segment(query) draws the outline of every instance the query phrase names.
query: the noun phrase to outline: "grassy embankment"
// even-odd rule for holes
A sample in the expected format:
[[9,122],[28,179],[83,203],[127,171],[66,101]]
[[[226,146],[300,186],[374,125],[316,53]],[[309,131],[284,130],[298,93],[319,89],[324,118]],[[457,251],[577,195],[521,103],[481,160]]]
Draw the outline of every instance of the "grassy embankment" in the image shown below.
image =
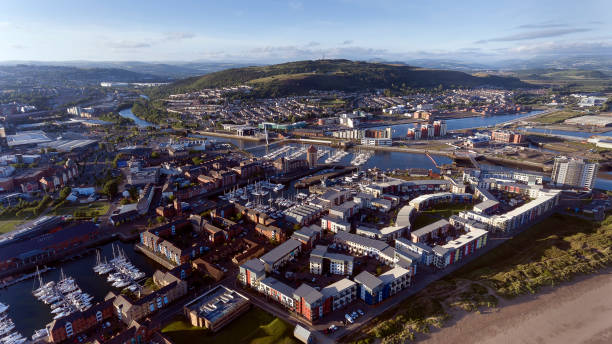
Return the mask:
[[608,216],[605,221],[598,223],[564,215],[555,214],[443,279],[431,284],[424,290],[405,300],[373,321],[357,335],[348,340],[357,343],[369,343],[379,338],[382,343],[395,343],[414,338],[417,333],[428,333],[432,327],[443,327],[453,308],[474,311],[482,307],[496,307],[498,297],[510,298],[527,293],[535,293],[541,288],[547,286],[555,286],[562,282],[571,280],[575,275],[593,273],[612,264],[612,215]]
[[585,115],[584,113],[578,111],[568,110],[563,110],[559,111],[556,111],[539,116],[534,117],[529,119],[530,122],[535,122],[543,124],[554,124],[561,123],[568,119],[580,116]]
[[106,214],[108,211],[111,203],[105,202],[92,202],[94,203],[82,204],[67,204],[58,208],[53,211],[53,214],[58,215],[72,215],[76,218],[90,219],[99,216]]
[[219,332],[214,334],[207,330],[202,328],[192,326],[181,317],[167,325],[162,329],[162,333],[172,340],[175,344],[194,344],[198,343],[217,344],[242,343],[259,344],[295,344],[299,343],[292,336],[293,327],[289,324],[281,320],[258,308],[253,308],[228,325]]
[[13,231],[17,226],[26,221],[25,219],[24,219],[5,218],[7,219],[0,219],[0,234],[7,233]]

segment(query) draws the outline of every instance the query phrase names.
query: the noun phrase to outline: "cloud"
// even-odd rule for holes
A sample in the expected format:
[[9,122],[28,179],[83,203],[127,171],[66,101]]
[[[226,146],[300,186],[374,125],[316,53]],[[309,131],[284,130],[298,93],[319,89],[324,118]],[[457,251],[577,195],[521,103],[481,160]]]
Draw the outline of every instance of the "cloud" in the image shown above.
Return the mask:
[[353,43],[353,40],[346,40],[342,42],[341,45],[349,45]]
[[571,28],[567,29],[551,29],[531,31],[524,32],[506,36],[482,40],[475,42],[477,44],[492,42],[506,42],[517,41],[530,40],[542,38],[548,38],[566,35],[575,33],[586,32],[591,31],[591,29],[585,28]]
[[302,10],[303,8],[303,3],[301,1],[297,1],[293,0],[294,1],[289,1],[288,5],[291,9],[296,10]]
[[192,33],[180,32],[172,32],[165,34],[165,36],[161,39],[164,41],[178,41],[186,39],[190,39],[196,37],[196,35]]
[[133,50],[137,49],[150,48],[154,46],[170,42],[178,42],[183,40],[190,39],[196,37],[196,35],[192,33],[182,32],[169,32],[156,37],[157,38],[147,39],[146,38],[135,40],[126,40],[112,41],[107,44],[110,47],[117,50]]
[[307,45],[306,43],[306,47],[311,47],[320,46],[321,44],[320,42],[313,41],[309,42]]
[[123,40],[115,42],[111,42],[108,44],[111,48],[116,49],[135,49],[148,48],[152,46],[153,45],[149,42],[142,42],[134,41]]
[[14,44],[10,46],[14,49],[16,49],[20,50],[27,49],[25,48],[27,47],[20,44]]
[[532,24],[527,24],[521,25],[516,28],[521,29],[538,29],[553,28],[568,27],[568,25],[567,24],[555,23],[540,23],[534,24],[536,23]]
[[533,55],[612,55],[612,42],[607,41],[575,42],[543,42],[536,44],[529,44],[512,47],[505,51],[512,54]]

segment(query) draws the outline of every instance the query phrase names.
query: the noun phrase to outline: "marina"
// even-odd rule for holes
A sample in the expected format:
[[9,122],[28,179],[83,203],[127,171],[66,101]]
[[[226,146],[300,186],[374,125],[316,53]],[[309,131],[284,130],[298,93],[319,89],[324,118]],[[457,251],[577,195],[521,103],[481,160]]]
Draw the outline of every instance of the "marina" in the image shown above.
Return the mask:
[[136,292],[141,290],[141,286],[137,282],[147,276],[130,262],[125,253],[122,249],[118,247],[115,253],[115,248],[114,244],[110,244],[113,250],[113,257],[108,263],[105,257],[103,262],[99,250],[96,254],[96,264],[93,268],[93,271],[100,275],[104,275],[108,274],[107,280],[113,287],[121,289],[126,289],[132,292]]
[[60,278],[57,282],[53,281],[44,283],[40,274],[38,276],[39,287],[31,292],[37,299],[45,304],[50,306],[53,319],[56,320],[74,313],[78,311],[84,311],[91,308],[93,297],[87,293],[83,292],[75,281],[73,277],[66,276],[62,270],[60,273]]
[[9,317],[7,313],[10,307],[9,305],[0,302],[0,344],[20,344],[26,342],[27,340],[24,336],[15,329],[15,324],[11,318]]
[[[50,312],[49,305],[39,301],[33,296],[32,291],[40,286],[40,282],[36,279],[29,278],[0,290],[0,302],[9,306],[7,316],[15,320],[15,330],[21,333],[30,335],[43,328],[52,321],[56,314]],[[62,270],[66,276],[71,276],[79,287],[93,297],[90,301],[92,305],[103,300],[106,295],[114,289],[107,281],[107,276],[97,274],[92,271],[92,267],[97,264],[97,254],[88,254],[78,259],[65,262],[55,268],[48,271],[42,276],[45,283],[60,280]],[[113,250],[120,248],[130,262],[147,276],[151,276],[158,267],[156,263],[133,250],[133,243],[116,241],[98,247],[101,257],[112,257]]]

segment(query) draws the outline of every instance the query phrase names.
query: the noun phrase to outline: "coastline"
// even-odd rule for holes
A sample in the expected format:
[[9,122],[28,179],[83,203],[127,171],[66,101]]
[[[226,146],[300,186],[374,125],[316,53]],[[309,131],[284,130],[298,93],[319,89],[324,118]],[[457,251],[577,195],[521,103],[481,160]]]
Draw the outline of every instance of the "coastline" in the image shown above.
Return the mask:
[[417,342],[429,344],[454,343],[476,343],[483,344],[506,343],[537,343],[541,344],[564,343],[608,343],[612,342],[612,306],[612,300],[609,296],[612,292],[612,268],[607,268],[596,274],[579,276],[572,280],[553,287],[547,287],[532,295],[525,295],[512,299],[499,298],[499,307],[491,309],[482,309],[478,312],[451,311],[452,317],[442,329],[435,330],[429,334],[417,336]]

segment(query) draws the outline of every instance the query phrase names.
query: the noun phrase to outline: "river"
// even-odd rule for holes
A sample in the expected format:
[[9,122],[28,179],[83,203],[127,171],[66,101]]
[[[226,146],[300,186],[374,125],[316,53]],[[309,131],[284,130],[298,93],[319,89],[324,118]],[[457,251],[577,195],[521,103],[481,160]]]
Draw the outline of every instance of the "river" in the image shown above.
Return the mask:
[[[43,328],[52,321],[51,310],[49,306],[37,300],[32,294],[32,290],[38,286],[38,282],[34,278],[17,283],[5,289],[0,289],[0,302],[10,305],[8,313],[15,323],[16,329],[26,337],[30,337],[35,330]],[[93,272],[92,268],[96,261],[95,253],[76,260],[62,263],[61,266],[65,274],[73,277],[81,289],[94,297],[94,302],[102,301],[109,291],[120,292],[120,290],[112,287],[106,280],[106,276],[100,276]],[[116,241],[112,243],[120,246],[135,266],[145,273],[150,278],[158,265],[143,255],[135,252],[132,244]],[[59,279],[60,268],[42,274],[43,282]],[[100,247],[102,255],[112,259],[112,250],[111,243]]]
[[147,127],[151,126],[156,127],[156,125],[146,121],[140,118],[133,114],[131,108],[127,108],[120,111],[119,110],[119,115],[125,118],[132,119],[138,127],[144,128]]
[[[490,116],[479,116],[444,120],[446,121],[448,131],[455,130],[478,128],[492,126],[519,119],[536,115],[542,112],[541,110],[535,110],[530,112],[517,114],[494,115]],[[393,138],[398,138],[405,137],[408,129],[420,125],[420,123],[411,123],[409,124],[405,124],[391,125]],[[385,128],[384,127],[376,127],[378,128]]]

